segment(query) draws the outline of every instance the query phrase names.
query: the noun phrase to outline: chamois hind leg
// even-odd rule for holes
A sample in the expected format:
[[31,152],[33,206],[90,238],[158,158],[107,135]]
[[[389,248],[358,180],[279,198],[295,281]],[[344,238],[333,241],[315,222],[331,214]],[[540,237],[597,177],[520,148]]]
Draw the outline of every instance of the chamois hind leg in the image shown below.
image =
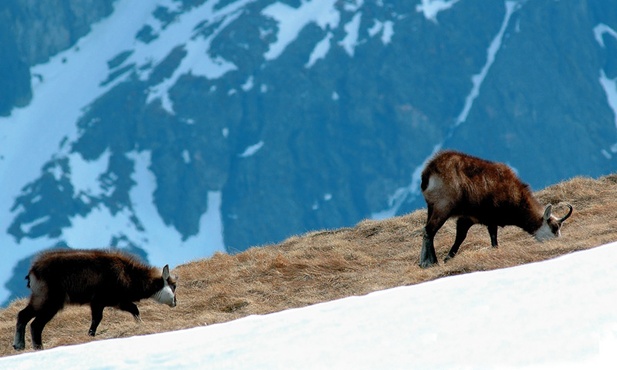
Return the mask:
[[122,302],[118,305],[118,309],[128,312],[132,314],[136,321],[141,321],[139,309],[138,308],[134,303],[130,302]]
[[40,309],[35,313],[35,318],[30,326],[31,330],[32,344],[34,349],[37,350],[43,349],[42,342],[42,332],[45,326],[55,315],[62,307],[62,305],[49,304],[46,304]]
[[498,229],[497,225],[488,225],[487,227],[491,241],[491,246],[494,248],[498,247],[497,235],[497,231]]
[[429,204],[428,207],[428,213],[427,222],[424,231],[422,247],[420,257],[419,267],[426,268],[438,263],[434,246],[434,237],[437,232],[449,218],[449,214],[442,212],[436,211],[433,206]]
[[455,256],[460,246],[465,239],[470,228],[474,223],[468,218],[462,217],[457,220],[457,224],[456,235],[454,243],[444,261],[446,262]]
[[25,332],[26,326],[31,319],[35,317],[35,311],[33,306],[30,302],[27,306],[18,313],[17,318],[16,328],[13,346],[14,350],[23,350],[25,347]]

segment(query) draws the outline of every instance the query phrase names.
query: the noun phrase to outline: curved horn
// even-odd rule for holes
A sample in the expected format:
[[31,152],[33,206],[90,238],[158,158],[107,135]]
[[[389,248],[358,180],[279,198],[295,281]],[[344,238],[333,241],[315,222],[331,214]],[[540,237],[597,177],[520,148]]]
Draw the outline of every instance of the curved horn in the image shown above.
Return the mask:
[[573,211],[573,206],[568,203],[566,203],[566,205],[569,209],[568,213],[565,216],[558,220],[559,225],[560,224],[563,223],[566,219],[570,217]]

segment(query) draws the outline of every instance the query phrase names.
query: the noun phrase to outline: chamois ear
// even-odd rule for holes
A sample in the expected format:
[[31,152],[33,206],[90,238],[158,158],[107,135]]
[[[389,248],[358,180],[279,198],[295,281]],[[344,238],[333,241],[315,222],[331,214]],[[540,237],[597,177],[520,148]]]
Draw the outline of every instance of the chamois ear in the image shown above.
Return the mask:
[[162,276],[165,281],[170,277],[169,269],[168,265],[165,265],[163,269]]
[[550,204],[546,205],[543,216],[543,220],[546,221],[547,221],[550,219],[552,212],[552,206],[553,205]]

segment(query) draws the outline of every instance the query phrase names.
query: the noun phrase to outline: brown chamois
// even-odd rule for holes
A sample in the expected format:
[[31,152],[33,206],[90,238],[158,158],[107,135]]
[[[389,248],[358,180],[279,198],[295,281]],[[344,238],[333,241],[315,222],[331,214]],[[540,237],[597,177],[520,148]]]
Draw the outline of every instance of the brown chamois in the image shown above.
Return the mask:
[[162,273],[156,269],[145,265],[128,255],[118,251],[104,250],[55,250],[42,253],[35,259],[26,278],[31,292],[29,304],[18,313],[13,347],[18,351],[25,348],[25,329],[28,322],[34,318],[31,327],[32,342],[34,349],[42,349],[42,332],[45,326],[65,304],[91,304],[92,321],[88,334],[94,337],[105,307],[114,307],[129,312],[138,320],[140,316],[139,310],[133,302],[148,298],[172,307],[176,306],[175,290],[176,286],[175,278],[170,276],[167,264],[163,269]]
[[563,223],[572,213],[572,206],[568,203],[569,211],[562,219],[551,215],[552,207],[549,203],[545,208],[535,199],[528,185],[522,182],[507,165],[488,161],[479,158],[453,151],[442,151],[432,158],[427,164],[421,175],[421,189],[427,204],[428,212],[420,257],[420,266],[424,268],[438,263],[433,242],[435,234],[450,217],[457,217],[455,241],[444,261],[454,258],[470,227],[475,224],[487,225],[492,247],[498,247],[497,232],[498,226],[515,225],[533,235],[539,242],[560,236],[560,229]]

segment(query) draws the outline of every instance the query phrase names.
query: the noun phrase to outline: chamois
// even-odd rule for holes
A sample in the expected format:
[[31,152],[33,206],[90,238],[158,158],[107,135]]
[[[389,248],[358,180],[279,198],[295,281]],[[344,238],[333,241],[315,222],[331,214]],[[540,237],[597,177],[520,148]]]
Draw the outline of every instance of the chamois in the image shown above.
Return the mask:
[[441,151],[428,162],[421,175],[421,189],[427,204],[428,212],[420,257],[420,266],[424,268],[438,263],[433,242],[435,234],[450,217],[457,217],[455,241],[444,262],[454,257],[465,238],[470,227],[475,224],[487,225],[492,247],[497,247],[497,228],[512,225],[518,226],[533,236],[539,241],[543,241],[560,236],[560,229],[564,221],[572,214],[573,208],[568,203],[569,211],[563,218],[557,218],[551,214],[553,208],[550,204],[544,207],[535,199],[528,185],[522,182],[507,165],[488,161],[479,158],[453,151]]
[[45,326],[65,304],[90,304],[92,317],[91,325],[88,334],[93,337],[102,318],[104,307],[114,307],[131,313],[136,320],[140,320],[140,313],[134,302],[147,298],[151,298],[160,303],[175,307],[176,303],[175,289],[176,289],[175,277],[170,276],[168,264],[164,267],[162,273],[156,269],[145,265],[128,255],[117,251],[103,250],[55,250],[42,253],[34,261],[26,277],[31,293],[28,305],[18,313],[13,347],[17,350],[25,349],[25,329],[28,322],[34,318],[31,327],[33,349],[42,349],[42,332]]

